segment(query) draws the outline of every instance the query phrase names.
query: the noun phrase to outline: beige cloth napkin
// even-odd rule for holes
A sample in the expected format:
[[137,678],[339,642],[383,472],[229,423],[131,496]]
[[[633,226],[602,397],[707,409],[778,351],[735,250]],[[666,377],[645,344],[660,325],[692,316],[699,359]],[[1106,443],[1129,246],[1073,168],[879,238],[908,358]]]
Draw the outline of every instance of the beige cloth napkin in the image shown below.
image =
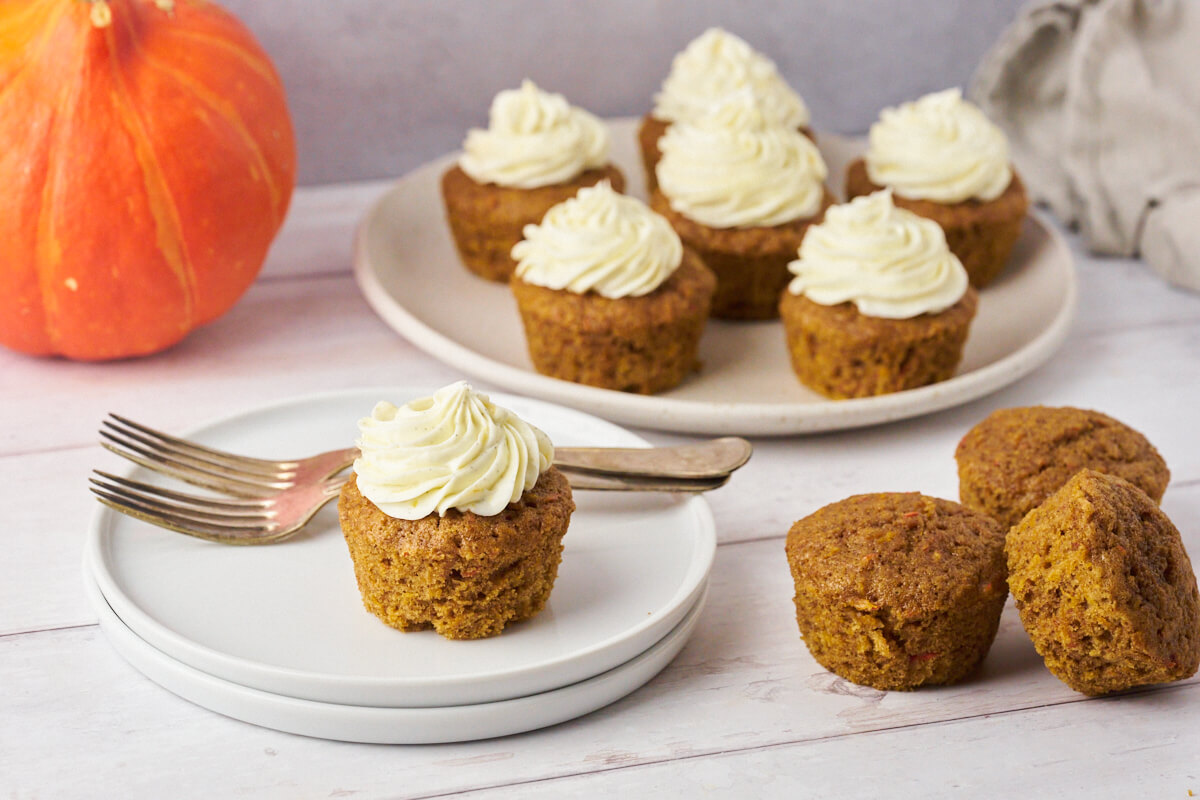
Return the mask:
[[1015,163],[1036,201],[1047,204],[1064,223],[1078,226],[1086,243],[1094,252],[1141,257],[1171,283],[1200,291],[1200,0],[1037,0],[1026,7],[981,62],[969,90],[970,98],[1007,132]]

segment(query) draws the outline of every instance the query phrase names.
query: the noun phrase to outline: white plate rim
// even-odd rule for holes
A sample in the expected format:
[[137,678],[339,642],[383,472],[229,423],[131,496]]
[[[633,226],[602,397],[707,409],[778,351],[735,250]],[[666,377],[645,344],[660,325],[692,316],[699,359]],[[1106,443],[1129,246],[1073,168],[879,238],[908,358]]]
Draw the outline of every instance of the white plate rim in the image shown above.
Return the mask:
[[707,596],[707,583],[679,623],[658,641],[628,661],[582,681],[537,694],[486,703],[441,707],[376,707],[319,702],[282,695],[238,684],[199,670],[160,651],[129,628],[107,602],[92,573],[85,566],[83,580],[85,594],[110,645],[135,669],[154,683],[189,702],[234,719],[283,732],[331,740],[378,744],[430,744],[473,741],[527,732],[575,719],[611,704],[640,688],[666,667],[684,647],[699,623]]
[[[1062,270],[1063,301],[1051,323],[1023,347],[989,364],[937,384],[881,396],[815,403],[714,403],[663,396],[645,396],[571,383],[497,361],[477,352],[424,323],[388,293],[379,277],[381,266],[372,262],[366,244],[371,226],[376,225],[389,198],[415,177],[428,171],[440,173],[458,157],[452,153],[427,163],[402,177],[369,207],[355,231],[353,274],[368,304],[385,323],[426,353],[447,364],[499,386],[592,413],[619,423],[685,433],[779,436],[850,429],[919,416],[972,401],[1012,383],[1042,365],[1062,344],[1074,319],[1078,292],[1071,251],[1052,223],[1039,210],[1031,209],[1026,224],[1037,226],[1055,251],[1054,263]],[[634,119],[607,120],[617,130],[632,126]],[[818,139],[847,141],[841,137],[821,132]]]
[[[105,539],[111,524],[128,519],[102,504],[92,514],[83,554],[85,563],[113,612],[139,637],[167,655],[213,676],[263,691],[318,702],[405,707],[452,705],[450,697],[464,698],[460,704],[492,702],[544,691],[585,679],[637,656],[677,625],[703,591],[716,554],[716,531],[711,509],[701,496],[678,498],[695,523],[695,557],[673,598],[628,630],[563,657],[504,673],[477,673],[448,678],[411,679],[333,676],[275,665],[257,663],[207,647],[160,623],[124,592],[107,566]],[[252,406],[208,420],[179,435],[196,438],[207,430],[274,409],[353,397],[377,399],[395,394],[397,386],[338,390],[305,394]],[[489,391],[489,396],[501,405],[517,402],[552,408],[555,412],[588,419],[624,435],[623,446],[649,446],[642,437],[615,424],[549,401]],[[434,391],[436,387],[404,387],[414,397]],[[123,474],[137,474],[141,469],[130,465]]]

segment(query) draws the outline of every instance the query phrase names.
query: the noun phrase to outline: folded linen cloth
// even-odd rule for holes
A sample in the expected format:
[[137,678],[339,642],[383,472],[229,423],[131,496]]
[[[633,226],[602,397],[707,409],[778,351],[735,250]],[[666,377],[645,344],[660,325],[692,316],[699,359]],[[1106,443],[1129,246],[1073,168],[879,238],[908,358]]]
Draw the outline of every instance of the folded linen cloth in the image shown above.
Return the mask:
[[1008,135],[1013,159],[1035,200],[1046,204],[1065,224],[1078,225],[1087,246],[1095,252],[1141,257],[1160,275],[1175,284],[1200,292],[1200,3],[1195,0],[1037,0],[1026,6],[981,62],[968,94]]

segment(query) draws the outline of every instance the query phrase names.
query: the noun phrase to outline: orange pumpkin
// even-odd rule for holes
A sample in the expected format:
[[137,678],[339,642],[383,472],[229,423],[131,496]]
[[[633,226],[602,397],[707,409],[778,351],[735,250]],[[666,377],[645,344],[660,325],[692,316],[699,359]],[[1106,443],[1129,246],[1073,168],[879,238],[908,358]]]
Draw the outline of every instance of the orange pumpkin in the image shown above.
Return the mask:
[[159,352],[228,310],[252,283],[285,216],[295,183],[295,145],[282,82],[265,53],[240,21],[216,5],[197,0],[0,0],[0,343],[21,352],[93,361]]

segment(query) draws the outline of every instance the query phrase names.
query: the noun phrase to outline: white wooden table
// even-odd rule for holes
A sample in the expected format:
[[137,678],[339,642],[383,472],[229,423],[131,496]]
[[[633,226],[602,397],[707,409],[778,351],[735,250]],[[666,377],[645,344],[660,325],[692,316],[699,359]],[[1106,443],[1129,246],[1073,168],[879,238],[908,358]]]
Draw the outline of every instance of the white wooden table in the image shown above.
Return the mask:
[[[906,422],[837,434],[756,440],[756,455],[729,485],[709,495],[720,540],[708,603],[690,644],[657,679],[619,702],[578,720],[528,734],[457,745],[369,746],[310,739],[236,722],[179,699],[130,668],[109,646],[82,594],[81,547],[94,503],[85,486],[90,468],[116,464],[97,444],[97,423],[110,409],[173,431],[252,406],[318,390],[385,384],[438,385],[463,377],[393,334],[367,307],[350,274],[353,225],[386,184],[370,183],[302,190],[260,280],[227,316],[160,356],[98,366],[0,353],[0,464],[5,524],[0,545],[0,798],[147,797],[427,797],[458,793],[482,797],[646,796],[813,797],[1064,796],[1185,798],[1200,793],[1200,680],[1191,680],[1111,698],[1088,699],[1069,690],[1046,671],[1009,605],[981,675],[957,687],[888,694],[846,683],[823,670],[809,656],[795,628],[783,541],[790,523],[825,504],[862,491],[911,490],[956,499],[953,447],[964,432],[994,408],[1039,403],[1099,408],[1144,432],[1161,450],[1173,474],[1162,506],[1180,528],[1192,557],[1200,563],[1200,297],[1169,288],[1137,261],[1089,259],[1073,240],[1081,284],[1079,314],[1065,346],[1048,364],[1004,391],[959,408]],[[655,444],[685,441],[686,437],[643,431]]]

